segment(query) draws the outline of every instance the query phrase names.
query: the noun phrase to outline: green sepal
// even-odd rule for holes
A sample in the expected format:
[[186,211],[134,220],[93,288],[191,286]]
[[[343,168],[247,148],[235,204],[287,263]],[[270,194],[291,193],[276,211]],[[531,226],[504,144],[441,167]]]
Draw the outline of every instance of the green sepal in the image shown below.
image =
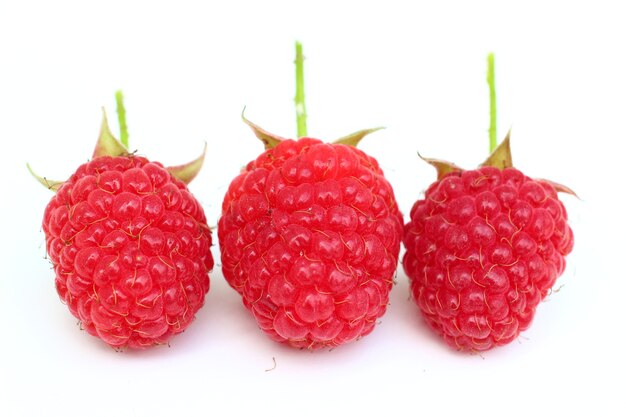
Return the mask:
[[435,168],[437,172],[437,180],[441,179],[450,173],[455,172],[460,172],[464,170],[456,165],[450,162],[438,159],[426,158],[422,156],[418,151],[418,156],[423,160]]
[[577,198],[580,199],[580,197],[570,188],[566,186],[556,182],[549,180],[544,179],[540,179],[538,180],[549,184],[558,192],[560,192],[572,195]]
[[506,168],[513,167],[512,157],[511,153],[510,144],[510,138],[511,130],[509,130],[505,138],[495,149],[489,156],[480,166],[484,166],[495,167],[502,170]]
[[201,169],[203,165],[205,158],[207,147],[206,142],[201,156],[185,164],[165,168],[171,173],[169,174],[188,185],[197,175]]
[[377,128],[365,129],[361,130],[340,138],[332,142],[334,144],[340,144],[357,147],[360,141],[366,136],[370,134],[379,130],[384,129],[384,127],[375,127]]
[[286,139],[277,135],[271,133],[263,129],[257,125],[246,119],[244,115],[245,107],[241,114],[242,119],[253,131],[256,137],[262,141],[264,145],[266,150],[275,148],[278,144]]
[[59,188],[63,185],[65,181],[59,181],[47,179],[46,177],[42,177],[38,175],[32,170],[31,166],[27,163],[27,168],[32,176],[40,183],[45,187],[50,190],[54,192],[57,192]]
[[103,156],[117,156],[128,155],[129,153],[127,149],[111,132],[108,123],[106,112],[104,108],[102,108],[102,122],[99,136],[92,158],[95,158]]

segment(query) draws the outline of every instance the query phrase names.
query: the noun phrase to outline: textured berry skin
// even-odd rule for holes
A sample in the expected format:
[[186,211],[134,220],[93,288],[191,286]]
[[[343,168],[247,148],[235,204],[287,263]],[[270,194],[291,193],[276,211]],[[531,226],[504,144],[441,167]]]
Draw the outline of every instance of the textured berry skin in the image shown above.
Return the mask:
[[538,304],[548,293],[565,268],[564,256],[571,252],[574,241],[572,231],[567,223],[567,213],[553,186],[547,182],[528,178],[515,168],[497,169],[490,166],[479,169],[452,173],[431,185],[425,193],[425,198],[416,202],[411,210],[410,221],[405,227],[403,240],[406,250],[403,260],[403,266],[411,282],[412,294],[426,321],[450,345],[460,350],[482,351],[510,342],[530,326]]
[[324,143],[311,137],[297,140],[285,140],[249,163],[240,175],[233,180],[225,196],[218,231],[224,275],[230,285],[241,294],[244,306],[251,311],[261,328],[274,340],[296,347],[314,349],[337,346],[369,334],[385,311],[397,264],[402,233],[402,220],[391,186],[386,180],[376,160],[352,146]]
[[165,343],[174,335],[186,329],[203,303],[209,287],[208,273],[214,265],[210,251],[211,236],[202,208],[183,183],[173,177],[159,164],[138,156],[102,156],[82,165],[61,187],[46,208],[43,222],[48,254],[56,273],[56,290],[86,331],[114,347],[142,348]]

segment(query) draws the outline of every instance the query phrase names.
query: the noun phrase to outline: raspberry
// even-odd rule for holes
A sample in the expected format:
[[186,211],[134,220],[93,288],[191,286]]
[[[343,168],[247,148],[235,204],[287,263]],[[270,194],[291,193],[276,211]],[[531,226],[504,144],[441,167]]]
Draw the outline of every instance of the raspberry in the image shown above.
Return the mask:
[[243,303],[256,319],[260,328],[274,340],[300,348],[316,349],[341,345],[368,334],[374,329],[376,322],[385,312],[399,253],[402,230],[402,219],[392,190],[376,160],[355,147],[337,143],[327,144],[315,139],[305,137],[298,140],[278,140],[256,159],[248,164],[240,175],[233,180],[224,198],[218,229],[223,273],[227,281],[242,297]]
[[[55,284],[58,294],[88,333],[117,348],[143,348],[168,342],[170,338],[186,329],[203,303],[209,287],[208,273],[214,265],[210,251],[211,235],[202,207],[189,191],[185,183],[175,177],[159,163],[134,155],[102,156],[102,141],[115,139],[104,134],[100,139],[94,159],[80,166],[70,179],[62,183],[45,209],[43,224],[48,255],[56,274]],[[109,132],[104,119],[103,132]]]
[[[507,163],[502,167],[484,166],[478,169],[464,171],[451,164],[430,160],[443,175],[428,188],[423,199],[417,201],[411,210],[409,223],[405,225],[403,242],[406,248],[403,263],[404,269],[410,280],[412,295],[429,326],[442,336],[448,344],[460,350],[481,351],[509,343],[530,326],[539,302],[544,299],[565,267],[565,256],[571,252],[574,242],[572,230],[567,223],[567,211],[557,195],[557,191],[570,191],[563,187],[547,181],[531,179]],[[508,150],[508,137],[503,144]]]

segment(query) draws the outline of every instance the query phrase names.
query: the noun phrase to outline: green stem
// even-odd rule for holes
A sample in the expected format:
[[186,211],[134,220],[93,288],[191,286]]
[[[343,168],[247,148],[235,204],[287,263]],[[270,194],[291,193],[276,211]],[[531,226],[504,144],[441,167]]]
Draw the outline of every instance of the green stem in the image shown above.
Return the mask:
[[124,100],[122,91],[118,90],[115,94],[118,118],[120,133],[120,140],[124,147],[128,148],[129,144],[128,139],[128,133],[126,121],[126,112],[123,101]]
[[497,124],[496,101],[495,81],[494,58],[494,53],[489,53],[487,57],[488,68],[487,69],[487,81],[489,88],[490,115],[489,136],[489,141],[490,153],[494,151],[497,145]]
[[297,132],[298,138],[307,136],[306,118],[307,118],[305,102],[304,83],[304,59],[302,51],[302,44],[296,41],[296,56],[295,60],[296,72],[296,90],[295,101],[297,125]]

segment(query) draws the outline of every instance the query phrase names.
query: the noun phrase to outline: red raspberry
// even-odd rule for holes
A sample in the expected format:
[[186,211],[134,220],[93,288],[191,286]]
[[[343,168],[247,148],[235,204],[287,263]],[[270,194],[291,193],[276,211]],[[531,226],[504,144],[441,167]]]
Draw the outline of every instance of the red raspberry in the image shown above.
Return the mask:
[[46,208],[43,223],[48,254],[56,274],[55,284],[58,294],[88,333],[117,348],[141,348],[167,343],[171,337],[187,328],[202,305],[209,286],[208,272],[212,269],[211,236],[202,207],[189,191],[185,183],[177,179],[160,164],[138,156],[99,156],[80,166],[72,176],[60,186]]
[[223,272],[229,284],[241,294],[245,306],[252,312],[260,327],[274,340],[296,347],[314,349],[337,346],[370,333],[386,308],[398,257],[402,230],[402,219],[392,190],[376,160],[353,146],[323,143],[316,139],[302,138],[298,140],[283,140],[248,164],[241,174],[234,179],[225,196],[218,228]]
[[404,242],[406,250],[403,260],[403,266],[411,282],[412,294],[427,323],[453,347],[478,351],[509,343],[530,326],[538,304],[548,293],[565,268],[565,256],[571,252],[574,241],[572,231],[568,225],[566,209],[557,196],[557,191],[568,191],[563,187],[547,181],[530,179],[515,168],[508,167],[501,169],[487,165],[475,170],[463,171],[450,164],[441,171],[443,161],[432,161],[444,175],[429,187],[423,199],[416,202],[411,210],[410,221],[404,228]]

